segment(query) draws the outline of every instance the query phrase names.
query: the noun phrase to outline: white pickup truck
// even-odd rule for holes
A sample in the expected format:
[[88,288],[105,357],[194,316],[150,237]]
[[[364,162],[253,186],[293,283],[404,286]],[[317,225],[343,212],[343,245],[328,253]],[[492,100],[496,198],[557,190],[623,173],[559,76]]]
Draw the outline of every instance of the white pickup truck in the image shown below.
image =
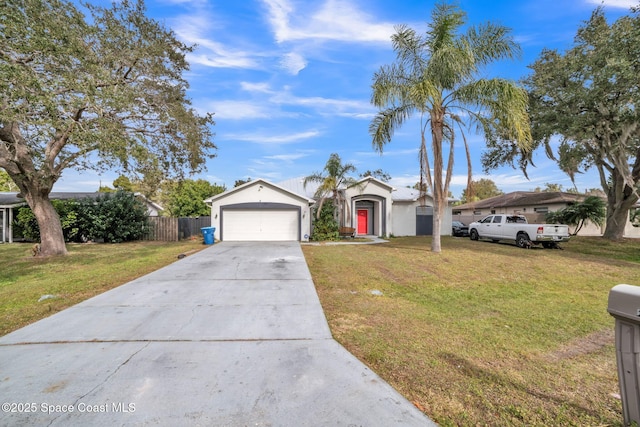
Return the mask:
[[468,224],[470,240],[489,239],[495,242],[502,240],[506,240],[515,241],[516,245],[521,248],[529,248],[534,245],[542,244],[543,248],[553,248],[557,247],[557,243],[569,241],[570,237],[568,226],[560,224],[528,224],[526,217],[520,215],[498,214],[494,214],[486,217],[479,221]]

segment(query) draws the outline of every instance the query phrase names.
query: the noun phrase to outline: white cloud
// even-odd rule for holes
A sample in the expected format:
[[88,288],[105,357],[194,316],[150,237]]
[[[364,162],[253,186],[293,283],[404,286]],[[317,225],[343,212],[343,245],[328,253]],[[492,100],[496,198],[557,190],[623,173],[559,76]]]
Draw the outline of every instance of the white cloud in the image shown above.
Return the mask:
[[[210,111],[215,113],[215,120],[222,119],[234,120],[253,119],[262,119],[271,118],[274,116],[273,112],[265,105],[247,101],[229,101],[212,102],[204,111]],[[198,108],[199,113],[203,108]]]
[[301,141],[319,136],[321,132],[317,130],[312,130],[308,131],[290,134],[272,135],[268,135],[260,133],[229,134],[224,135],[226,139],[231,139],[241,141],[245,141],[260,144],[284,144],[297,143]]
[[283,56],[280,62],[281,65],[286,71],[292,75],[296,75],[307,66],[307,62],[304,57],[297,53],[292,52],[284,55]]
[[388,43],[394,31],[393,24],[389,23],[376,23],[374,18],[344,0],[326,0],[316,11],[300,10],[303,4],[297,3],[295,8],[289,0],[263,0],[269,10],[269,19],[278,42],[296,41],[310,39],[332,40],[348,42],[383,42]]
[[599,6],[602,5],[616,8],[620,8],[629,9],[634,6],[637,6],[638,2],[637,0],[587,0],[587,4],[588,3]]
[[248,168],[249,174],[257,178],[261,178],[266,179],[270,181],[276,181],[282,179],[282,173],[279,171],[266,171],[269,167],[269,165],[263,165],[257,164],[264,167],[262,169],[254,168]]
[[374,108],[367,102],[358,100],[338,99],[319,97],[298,97],[286,91],[278,94],[272,97],[271,101],[277,104],[298,106],[311,108],[323,115],[332,116],[340,116],[356,118],[369,119],[374,115]]
[[218,53],[200,54],[195,54],[191,53],[186,55],[187,61],[191,64],[196,64],[216,68],[257,68],[256,62],[249,58],[239,56],[227,55],[222,55]]
[[294,161],[308,156],[310,155],[306,153],[296,153],[294,154],[285,154],[277,155],[265,156],[266,159],[283,161],[288,162]]
[[242,90],[250,92],[267,93],[273,93],[269,84],[267,83],[257,83],[245,82],[241,82],[240,84]]
[[198,64],[210,67],[221,68],[241,68],[256,69],[260,67],[252,54],[241,50],[232,50],[227,48],[221,43],[214,41],[207,37],[207,33],[216,27],[211,16],[206,12],[198,10],[196,15],[182,15],[175,18],[172,22],[172,27],[179,39],[190,45],[195,44],[197,45],[195,52],[186,55],[188,61],[192,64]]
[[[370,120],[374,115],[374,108],[367,102],[358,100],[323,98],[325,97],[299,97],[291,94],[287,88],[279,92],[273,89],[266,83],[259,83],[241,82],[240,86],[242,90],[252,94],[255,99],[247,100],[232,100],[201,102],[197,107],[198,113],[215,112],[215,119],[241,120],[248,119],[268,119],[288,117],[295,118],[305,114],[302,108],[312,111],[314,115],[347,117],[357,119]],[[302,107],[295,111],[283,111],[282,106],[292,107]]]

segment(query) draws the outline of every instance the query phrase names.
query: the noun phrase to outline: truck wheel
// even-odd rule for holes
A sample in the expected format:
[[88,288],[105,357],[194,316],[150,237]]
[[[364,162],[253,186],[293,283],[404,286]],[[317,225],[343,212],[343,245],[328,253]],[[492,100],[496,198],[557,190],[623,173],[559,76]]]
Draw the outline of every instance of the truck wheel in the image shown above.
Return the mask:
[[475,229],[471,229],[469,233],[470,240],[474,240],[475,241],[479,240],[479,236],[477,230]]
[[526,233],[518,233],[517,237],[516,238],[516,245],[520,248],[529,248],[531,247],[531,243],[529,237]]

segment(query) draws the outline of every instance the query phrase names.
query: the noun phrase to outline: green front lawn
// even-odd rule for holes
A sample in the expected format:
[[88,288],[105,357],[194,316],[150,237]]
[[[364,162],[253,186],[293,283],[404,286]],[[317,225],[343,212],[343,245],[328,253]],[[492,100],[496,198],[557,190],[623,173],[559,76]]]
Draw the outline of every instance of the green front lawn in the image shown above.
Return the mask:
[[[201,239],[194,241],[188,240],[177,242],[137,242],[117,244],[71,244],[67,246],[69,253],[66,257],[34,258],[31,252],[32,244],[0,244],[0,336],[96,295],[148,273],[177,260],[178,254],[200,250],[204,247]],[[56,297],[38,302],[43,295],[52,295]]]
[[[622,425],[613,337],[613,319],[606,311],[609,290],[618,283],[640,284],[640,240],[611,243],[598,238],[577,238],[564,245],[565,250],[519,249],[512,245],[470,241],[465,238],[444,237],[442,254],[432,254],[428,238],[393,238],[390,243],[376,245],[302,246],[334,337],[440,425],[576,425]],[[0,245],[0,336],[177,260],[177,254],[203,249],[201,242],[186,241],[177,243],[142,242],[112,245],[69,245],[69,256],[46,259],[32,258],[29,244]],[[50,294],[57,297],[38,302],[39,297]]]
[[618,392],[613,329],[614,320],[606,311],[609,289],[620,283],[640,285],[640,240],[611,243],[598,238],[576,238],[562,246],[566,250],[520,249],[513,245],[471,241],[465,238],[442,237],[442,254],[430,253],[430,238],[393,238],[389,244],[361,246],[304,246],[304,252],[334,337],[440,425],[568,425],[622,425],[621,402],[615,396]]

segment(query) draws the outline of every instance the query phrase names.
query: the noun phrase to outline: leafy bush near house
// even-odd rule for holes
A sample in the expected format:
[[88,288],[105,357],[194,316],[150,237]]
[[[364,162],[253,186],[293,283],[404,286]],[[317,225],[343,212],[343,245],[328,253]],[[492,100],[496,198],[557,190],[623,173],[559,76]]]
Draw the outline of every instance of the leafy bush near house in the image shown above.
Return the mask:
[[322,206],[319,217],[317,213],[318,206],[314,207],[313,220],[314,222],[313,227],[313,231],[310,239],[316,241],[339,240],[339,226],[334,217],[334,208],[333,203],[330,199],[326,199]]
[[[77,242],[102,239],[106,242],[116,243],[142,239],[149,229],[148,215],[145,206],[131,193],[119,191],[114,193],[105,193],[97,199],[88,198],[81,200],[57,200],[51,201],[60,217],[65,240],[69,242]],[[16,231],[27,239],[36,241],[40,239],[39,228],[34,215],[29,207],[24,207],[19,210],[16,220]]]
[[146,208],[132,193],[121,191],[113,193],[105,193],[96,200],[83,206],[82,223],[88,238],[94,240],[103,238],[105,242],[118,243],[127,241],[140,240],[148,232],[149,226]]
[[[66,241],[80,241],[81,237],[80,230],[78,222],[79,216],[80,203],[75,200],[52,200],[52,203],[60,218],[64,236]],[[40,231],[35,216],[30,207],[21,207],[18,211],[14,225],[14,231],[16,235],[20,235],[29,240],[37,241],[40,240]]]

